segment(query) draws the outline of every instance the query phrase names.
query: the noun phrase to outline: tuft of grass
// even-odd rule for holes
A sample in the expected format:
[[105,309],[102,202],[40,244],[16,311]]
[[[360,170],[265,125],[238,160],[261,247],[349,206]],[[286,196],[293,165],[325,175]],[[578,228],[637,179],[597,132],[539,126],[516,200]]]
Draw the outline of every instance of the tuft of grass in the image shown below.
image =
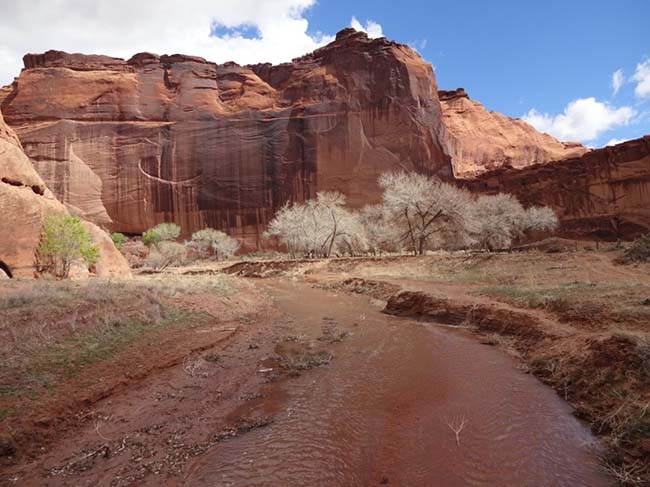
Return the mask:
[[625,339],[634,345],[635,349],[634,350],[640,359],[641,359],[643,371],[646,373],[648,378],[650,379],[650,335],[639,331],[623,330],[619,330],[612,334]]

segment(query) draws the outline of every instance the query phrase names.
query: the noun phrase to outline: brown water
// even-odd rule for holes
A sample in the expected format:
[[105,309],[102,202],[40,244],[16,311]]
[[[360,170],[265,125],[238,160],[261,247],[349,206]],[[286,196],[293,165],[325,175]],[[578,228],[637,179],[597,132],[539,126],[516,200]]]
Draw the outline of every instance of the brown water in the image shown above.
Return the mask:
[[[271,425],[221,443],[191,465],[184,484],[195,486],[399,486],[600,486],[613,484],[599,467],[594,450],[594,438],[571,414],[571,410],[553,391],[515,368],[516,363],[504,354],[449,328],[386,316],[364,298],[333,294],[304,285],[277,281],[266,285],[278,305],[300,330],[320,330],[325,317],[337,320],[340,328],[353,332],[351,336],[331,347],[336,358],[328,365],[281,383],[287,398]],[[464,420],[465,424],[457,439],[449,424],[456,426]]]

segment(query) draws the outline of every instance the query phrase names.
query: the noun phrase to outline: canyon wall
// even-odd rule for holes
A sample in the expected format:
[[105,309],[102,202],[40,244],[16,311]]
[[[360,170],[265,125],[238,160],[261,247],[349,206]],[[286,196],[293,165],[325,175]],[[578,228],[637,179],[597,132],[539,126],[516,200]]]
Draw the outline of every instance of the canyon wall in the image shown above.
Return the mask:
[[477,178],[464,180],[464,184],[472,191],[487,192],[506,192],[514,194],[526,205],[548,205],[555,209],[562,223],[561,233],[568,236],[604,239],[631,239],[650,232],[650,135],[613,146],[591,151],[580,157],[533,165],[522,169],[506,167],[485,173]]
[[42,178],[59,199],[93,221],[117,231],[138,233],[162,221],[174,221],[182,226],[184,235],[207,226],[223,229],[242,240],[247,248],[259,248],[261,234],[277,209],[287,201],[302,201],[325,189],[345,192],[352,207],[379,200],[376,179],[384,171],[402,168],[451,178],[451,166],[433,71],[411,48],[383,39],[370,39],[363,33],[348,29],[341,31],[333,43],[290,63],[274,66],[267,64],[244,67],[231,63],[219,65],[194,57],[180,55],[164,56],[141,53],[126,61],[109,57],[71,54],[55,51],[24,57],[25,68],[12,86],[0,92],[0,105]]
[[450,135],[448,148],[452,157],[454,176],[465,179],[479,176],[484,172],[504,167],[523,168],[535,164],[576,157],[585,153],[589,150],[577,142],[561,142],[547,134],[539,132],[533,127],[521,119],[515,119],[493,111],[489,111],[478,101],[470,99],[464,88],[438,92],[442,108],[443,122]]
[[[34,169],[29,159],[23,151],[21,144],[12,129],[7,126],[0,111],[0,216],[2,223],[2,231],[0,235],[0,272],[11,277],[34,277],[37,271],[37,249],[40,244],[43,220],[50,213],[68,213],[66,207],[57,200]],[[93,270],[99,276],[129,275],[130,271],[125,259],[114,246],[109,236],[95,225],[89,222],[84,222],[100,249],[99,258]]]
[[388,170],[405,169],[457,180],[478,191],[512,191],[526,204],[550,204],[560,213],[564,234],[581,237],[602,236],[630,238],[648,229],[647,140],[632,141],[617,147],[591,151],[577,143],[561,142],[524,122],[487,110],[461,89],[438,92],[432,67],[410,48],[384,39],[370,39],[363,33],[345,28],[330,45],[290,62],[275,66],[264,64],[243,67],[233,63],[218,65],[193,56],[140,53],[128,60],[55,51],[24,56],[25,68],[13,84],[0,90],[0,106],[45,184],[69,209],[108,229],[137,234],[163,221],[174,221],[182,226],[184,236],[204,227],[223,229],[243,242],[244,251],[263,247],[262,234],[275,211],[286,202],[303,201],[326,189],[344,192],[352,208],[379,201],[378,175]]

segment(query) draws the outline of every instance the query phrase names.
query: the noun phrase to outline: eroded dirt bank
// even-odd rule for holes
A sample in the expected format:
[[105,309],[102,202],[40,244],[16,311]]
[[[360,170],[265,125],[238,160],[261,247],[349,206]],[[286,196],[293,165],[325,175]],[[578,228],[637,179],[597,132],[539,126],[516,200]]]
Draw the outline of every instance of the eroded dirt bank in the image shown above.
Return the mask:
[[2,481],[9,485],[295,485],[350,486],[385,485],[404,486],[459,485],[611,485],[598,463],[593,437],[573,416],[567,405],[534,378],[517,369],[517,361],[454,330],[383,314],[383,301],[321,288],[325,285],[279,278],[235,283],[252,312],[243,312],[238,293],[211,299],[205,294],[173,297],[213,316],[209,321],[187,329],[188,336],[203,335],[216,328],[228,333],[216,343],[180,356],[185,342],[175,335],[175,347],[161,340],[157,356],[144,347],[140,357],[130,356],[136,365],[174,350],[180,360],[161,369],[153,367],[100,399],[68,409],[76,417],[57,435],[55,430],[35,451],[19,453],[13,465],[5,459]]

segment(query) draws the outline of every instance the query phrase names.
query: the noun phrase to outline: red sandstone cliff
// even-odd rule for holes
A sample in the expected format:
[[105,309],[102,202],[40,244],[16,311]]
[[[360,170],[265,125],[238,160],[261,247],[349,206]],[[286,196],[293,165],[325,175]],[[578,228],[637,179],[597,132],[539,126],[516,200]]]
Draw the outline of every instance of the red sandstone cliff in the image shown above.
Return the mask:
[[388,169],[404,168],[452,176],[435,80],[431,67],[406,46],[347,29],[338,34],[335,42],[289,64],[242,67],[232,63],[219,65],[194,57],[180,55],[164,56],[141,53],[126,61],[102,56],[88,56],[54,51],[24,57],[25,68],[11,89],[0,92],[1,107],[47,185],[61,201],[80,210],[89,219],[121,232],[140,232],[162,221],[176,221],[187,233],[206,226],[225,229],[254,248],[275,210],[286,201],[313,197],[317,190],[338,190],[347,194],[349,203],[355,207],[378,199],[377,176]]
[[650,231],[650,135],[613,146],[591,151],[580,157],[534,165],[524,169],[502,168],[464,182],[472,191],[491,192],[505,192],[514,194],[526,205],[549,205],[555,209],[562,223],[562,233],[569,236],[615,239],[620,238],[634,238]]
[[176,221],[188,233],[207,226],[223,229],[241,239],[249,249],[259,247],[260,236],[276,209],[287,201],[305,200],[320,190],[342,190],[353,207],[379,200],[376,177],[385,170],[412,169],[450,179],[455,176],[477,190],[515,192],[525,203],[552,204],[562,216],[565,233],[578,236],[603,235],[630,237],[650,228],[648,224],[647,141],[633,141],[616,148],[589,152],[579,144],[561,142],[521,121],[488,111],[461,90],[438,92],[432,68],[410,48],[384,39],[369,40],[366,35],[347,28],[329,45],[299,59],[277,66],[266,64],[243,67],[233,63],[218,65],[192,56],[139,53],[127,61],[105,56],[70,54],[57,51],[24,56],[25,68],[12,86],[0,89],[0,105],[9,124],[15,129],[40,176],[60,200],[96,223],[124,232],[140,232],[162,221]]
[[532,126],[520,119],[514,119],[493,111],[488,111],[481,103],[470,99],[466,92],[461,88],[456,90],[438,92],[442,108],[443,122],[449,132],[449,148],[453,163],[454,176],[462,178],[476,177],[485,172],[504,166],[523,168],[534,164],[580,156],[589,150],[579,143],[561,142],[549,135],[539,132]]
[[[0,218],[2,222],[2,232],[0,232],[0,270],[12,277],[33,277],[36,271],[36,250],[40,242],[43,218],[48,214],[54,212],[68,213],[66,209],[53,195],[33,168],[31,162],[24,153],[21,144],[13,131],[6,125],[0,111]],[[96,265],[96,274],[105,276],[131,274],[123,256],[119,253],[106,233],[91,223],[86,223],[94,239],[100,247],[100,257]]]

